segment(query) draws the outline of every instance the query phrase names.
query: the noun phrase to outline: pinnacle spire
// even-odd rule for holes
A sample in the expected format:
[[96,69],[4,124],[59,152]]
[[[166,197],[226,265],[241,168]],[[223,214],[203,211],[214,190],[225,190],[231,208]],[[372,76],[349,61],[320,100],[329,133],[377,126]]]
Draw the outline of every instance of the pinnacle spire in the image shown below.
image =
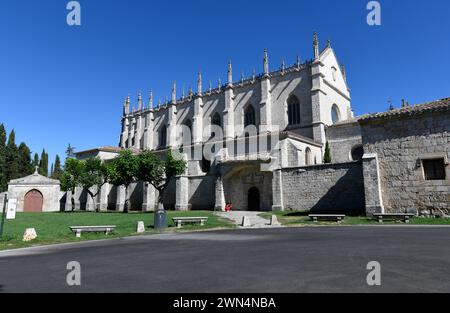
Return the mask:
[[281,69],[283,75],[285,72],[285,62],[284,58],[282,58],[281,63]]
[[319,45],[317,32],[314,32],[313,37],[313,44],[314,56],[314,60],[317,60],[319,57]]
[[149,108],[152,109],[153,107],[153,94],[152,90],[150,90],[149,97]]
[[297,55],[296,64],[296,65],[299,70],[300,67],[300,62],[301,64],[300,59],[299,55]]
[[245,84],[244,83],[244,73],[242,70],[241,75],[241,85]]
[[171,100],[172,104],[176,104],[176,81],[174,81],[173,84],[172,91],[172,95]]
[[256,77],[255,70],[255,68],[253,68],[252,71],[252,81],[254,82]]
[[266,48],[264,50],[263,66],[264,74],[265,76],[269,74],[269,69],[268,52]]
[[232,85],[232,67],[231,60],[229,60],[228,65],[228,86],[231,87]]
[[143,109],[142,104],[142,95],[140,91],[138,93],[138,106],[137,110],[140,111]]
[[199,71],[198,76],[197,85],[197,89],[198,95],[202,96],[202,75],[201,71]]

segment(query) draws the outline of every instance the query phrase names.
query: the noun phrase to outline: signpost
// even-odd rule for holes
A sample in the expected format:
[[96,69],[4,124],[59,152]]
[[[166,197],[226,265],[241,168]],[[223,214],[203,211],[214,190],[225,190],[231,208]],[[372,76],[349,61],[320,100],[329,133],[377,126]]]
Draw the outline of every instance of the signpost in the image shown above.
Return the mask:
[[4,222],[5,216],[5,212],[7,204],[8,199],[7,198],[7,194],[5,194],[3,206],[1,218],[0,227],[0,237],[2,237],[3,233]]
[[16,214],[17,200],[12,198],[8,200],[6,216],[6,220],[15,219]]

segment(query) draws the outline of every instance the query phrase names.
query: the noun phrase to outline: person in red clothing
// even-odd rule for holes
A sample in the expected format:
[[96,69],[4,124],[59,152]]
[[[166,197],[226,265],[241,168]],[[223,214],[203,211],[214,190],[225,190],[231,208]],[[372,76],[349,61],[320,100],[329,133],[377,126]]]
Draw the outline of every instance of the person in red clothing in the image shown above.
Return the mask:
[[232,206],[231,202],[228,202],[225,207],[225,211],[228,212],[230,212],[232,208]]

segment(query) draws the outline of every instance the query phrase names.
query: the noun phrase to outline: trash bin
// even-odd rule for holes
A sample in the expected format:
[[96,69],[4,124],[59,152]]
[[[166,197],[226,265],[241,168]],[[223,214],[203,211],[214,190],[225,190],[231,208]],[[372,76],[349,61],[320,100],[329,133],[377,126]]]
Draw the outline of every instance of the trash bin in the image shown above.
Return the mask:
[[154,216],[154,229],[162,229],[167,228],[167,221],[166,212],[161,204],[160,204],[157,210],[155,211]]

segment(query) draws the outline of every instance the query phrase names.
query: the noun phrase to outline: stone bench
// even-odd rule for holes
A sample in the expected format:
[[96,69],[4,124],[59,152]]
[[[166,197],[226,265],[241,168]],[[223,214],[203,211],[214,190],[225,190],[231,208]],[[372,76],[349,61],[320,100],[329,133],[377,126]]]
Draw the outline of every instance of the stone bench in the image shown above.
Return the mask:
[[383,223],[384,220],[403,220],[403,222],[408,223],[409,223],[410,218],[414,217],[415,215],[416,214],[408,213],[373,213],[373,217],[378,220],[379,223]]
[[177,228],[181,228],[183,224],[190,223],[200,223],[201,226],[204,226],[205,223],[208,219],[208,217],[174,217],[172,219]]
[[317,220],[332,221],[339,222],[343,220],[345,217],[345,215],[341,214],[308,214],[309,218],[315,222],[319,221]]
[[110,225],[106,226],[71,226],[69,227],[72,232],[75,233],[76,237],[81,237],[81,233],[84,232],[102,232],[106,234],[104,235],[107,235],[115,230],[116,226],[114,225]]

